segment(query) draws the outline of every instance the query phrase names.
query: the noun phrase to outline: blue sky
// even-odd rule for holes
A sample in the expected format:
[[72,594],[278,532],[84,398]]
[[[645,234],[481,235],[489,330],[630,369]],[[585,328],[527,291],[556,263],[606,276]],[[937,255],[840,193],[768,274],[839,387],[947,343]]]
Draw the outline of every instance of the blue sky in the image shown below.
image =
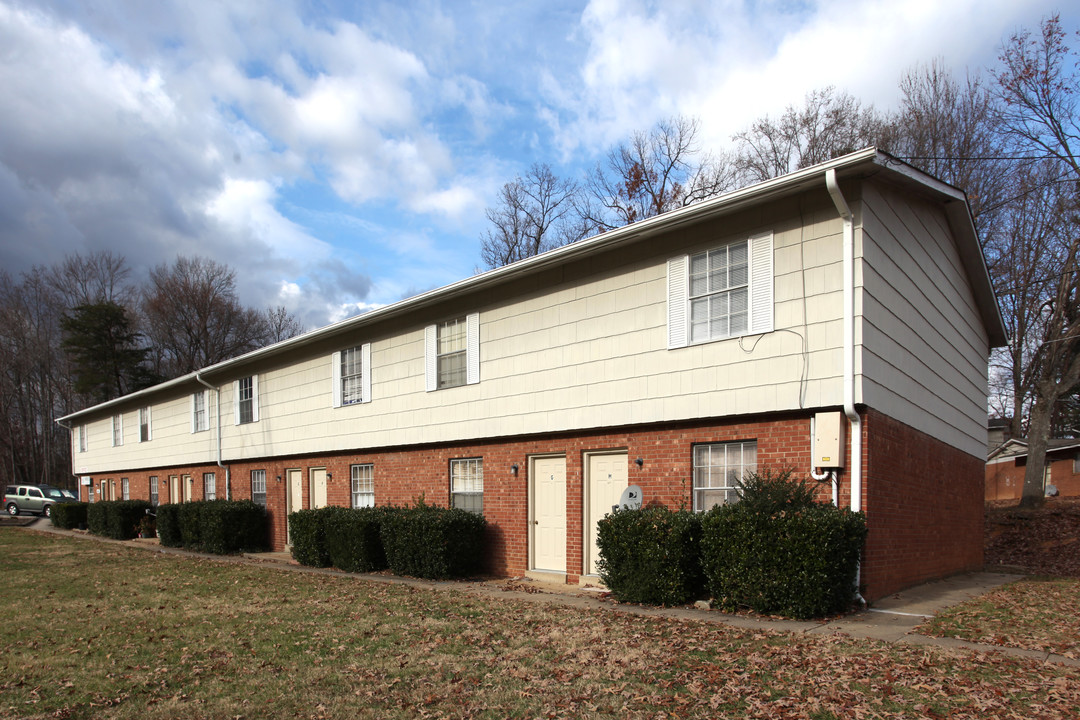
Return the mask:
[[[939,59],[960,74],[992,65],[1002,41],[1022,26],[1033,29],[1056,5],[1042,0],[807,2],[583,2],[479,3],[154,1],[0,2],[0,267],[14,274],[58,261],[67,253],[109,250],[125,255],[137,276],[180,253],[205,255],[236,268],[242,301],[254,306],[285,304],[310,328],[468,276],[477,270],[484,213],[501,185],[537,162],[549,162],[557,173],[579,179],[617,141],[676,113],[700,118],[702,145],[720,150],[753,119],[800,101],[811,90],[833,85],[884,111],[896,104],[898,77],[917,63]],[[1075,13],[1063,17],[1066,28],[1080,27]]]

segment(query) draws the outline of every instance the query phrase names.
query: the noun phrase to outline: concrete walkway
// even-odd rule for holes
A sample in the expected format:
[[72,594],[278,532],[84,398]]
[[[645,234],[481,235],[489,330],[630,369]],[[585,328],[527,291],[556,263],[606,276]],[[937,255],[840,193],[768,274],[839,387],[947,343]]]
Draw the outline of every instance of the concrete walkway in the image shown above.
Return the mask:
[[157,540],[114,541],[79,531],[54,529],[49,520],[43,518],[25,527],[29,529],[102,542],[117,543],[167,554],[211,559],[226,562],[260,564],[291,572],[353,576],[373,582],[403,584],[421,588],[463,591],[536,603],[555,604],[589,610],[609,610],[642,616],[661,617],[717,623],[745,629],[767,629],[786,632],[824,634],[840,633],[851,637],[914,645],[933,646],[953,651],[997,653],[1079,668],[1080,660],[1045,652],[922,635],[917,627],[948,607],[959,604],[1023,577],[1022,575],[984,572],[963,574],[917,586],[879,600],[865,611],[820,621],[800,621],[727,614],[694,606],[667,608],[617,603],[602,589],[540,582],[524,578],[475,581],[431,581],[379,573],[357,575],[330,569],[311,568],[299,565],[285,552],[254,553],[235,556],[212,555],[159,546]]

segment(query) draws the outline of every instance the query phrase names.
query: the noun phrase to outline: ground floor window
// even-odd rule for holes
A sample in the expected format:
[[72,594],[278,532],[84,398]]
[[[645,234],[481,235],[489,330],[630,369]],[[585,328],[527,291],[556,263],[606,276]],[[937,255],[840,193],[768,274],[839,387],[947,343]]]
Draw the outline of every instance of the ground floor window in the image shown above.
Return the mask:
[[455,508],[459,508],[483,515],[483,461],[480,457],[472,459],[455,459],[450,461],[451,485],[451,505]]
[[251,484],[252,500],[259,505],[266,506],[266,470],[253,470],[251,473]]
[[352,508],[374,507],[373,464],[353,464],[351,468],[351,484]]
[[204,481],[204,500],[216,500],[216,477],[215,473],[204,473],[203,479]]
[[152,476],[149,478],[150,500],[152,506],[157,506],[159,502],[158,476]]
[[746,473],[756,471],[757,446],[755,441],[695,445],[693,451],[693,498],[694,510],[699,512],[708,510],[715,506],[738,500],[738,490],[737,481],[743,478]]
[[130,499],[129,488],[129,478],[122,478],[121,481],[122,489],[121,487],[122,496],[122,500],[126,501]]

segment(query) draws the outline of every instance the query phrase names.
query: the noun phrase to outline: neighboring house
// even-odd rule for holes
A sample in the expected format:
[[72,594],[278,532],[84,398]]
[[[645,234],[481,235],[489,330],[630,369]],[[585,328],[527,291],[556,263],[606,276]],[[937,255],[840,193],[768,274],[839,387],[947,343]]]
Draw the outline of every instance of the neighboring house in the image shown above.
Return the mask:
[[[286,547],[288,511],[331,504],[361,506],[425,502],[482,512],[490,524],[490,571],[504,576],[526,573],[572,583],[595,577],[595,526],[629,483],[641,486],[645,502],[702,509],[734,498],[734,479],[746,470],[793,468],[801,474],[835,468],[839,503],[866,511],[869,529],[861,576],[870,600],[924,580],[981,567],[988,353],[1005,342],[1005,332],[963,193],[871,148],[499,268],[64,417],[59,421],[73,430],[73,469],[94,498],[115,497],[122,482],[133,497],[168,503],[207,497],[253,498],[269,509],[272,547]],[[812,460],[811,426],[823,437]]]
[[[1021,498],[1027,466],[1028,450],[1026,441],[1021,439],[1009,439],[993,449],[987,459],[985,477],[985,500],[1012,500]],[[1042,492],[1055,492],[1062,496],[1080,496],[1080,439],[1072,438],[1049,439],[1043,471]]]

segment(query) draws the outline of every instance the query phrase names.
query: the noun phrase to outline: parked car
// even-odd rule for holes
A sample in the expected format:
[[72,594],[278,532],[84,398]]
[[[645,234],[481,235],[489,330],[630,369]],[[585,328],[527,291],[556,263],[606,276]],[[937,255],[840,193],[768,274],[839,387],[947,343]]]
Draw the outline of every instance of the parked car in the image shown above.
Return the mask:
[[4,506],[9,515],[16,516],[24,512],[51,517],[51,509],[54,504],[74,502],[78,501],[67,496],[58,488],[47,485],[7,485],[4,499]]

